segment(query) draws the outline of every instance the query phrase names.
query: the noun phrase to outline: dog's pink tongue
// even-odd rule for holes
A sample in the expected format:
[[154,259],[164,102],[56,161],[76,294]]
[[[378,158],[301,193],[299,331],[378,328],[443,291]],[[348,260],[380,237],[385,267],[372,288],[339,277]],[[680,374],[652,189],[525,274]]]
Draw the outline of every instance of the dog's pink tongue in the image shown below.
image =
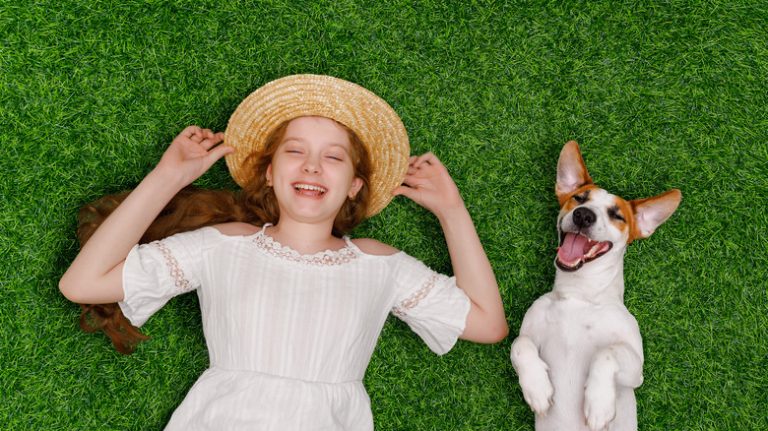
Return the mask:
[[573,233],[567,233],[563,243],[558,250],[558,256],[561,261],[565,263],[575,263],[582,258],[589,249],[588,244],[588,240],[585,236]]

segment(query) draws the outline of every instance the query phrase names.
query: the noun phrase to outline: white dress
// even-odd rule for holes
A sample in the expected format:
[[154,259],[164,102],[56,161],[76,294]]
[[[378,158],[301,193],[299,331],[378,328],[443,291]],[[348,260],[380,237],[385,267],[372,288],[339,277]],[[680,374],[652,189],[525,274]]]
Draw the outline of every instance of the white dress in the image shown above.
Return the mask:
[[165,430],[374,430],[370,402],[362,381],[379,335],[389,311],[403,320],[439,355],[450,350],[463,330],[471,302],[451,277],[439,274],[403,252],[388,256],[366,255],[345,236],[345,248],[305,256],[274,241],[263,229],[251,236],[226,236],[211,226],[132,248],[123,268],[124,301],[118,303],[126,317],[138,327],[175,295],[197,289],[210,364],[172,416]]

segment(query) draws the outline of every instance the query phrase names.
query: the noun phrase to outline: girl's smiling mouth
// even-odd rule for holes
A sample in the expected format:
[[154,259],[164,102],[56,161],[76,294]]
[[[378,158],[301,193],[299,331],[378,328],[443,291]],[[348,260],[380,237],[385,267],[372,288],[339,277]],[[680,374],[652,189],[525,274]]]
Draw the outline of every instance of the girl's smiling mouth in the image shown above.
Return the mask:
[[300,182],[292,183],[292,185],[296,192],[296,193],[302,196],[313,197],[321,197],[327,192],[327,188],[317,184]]

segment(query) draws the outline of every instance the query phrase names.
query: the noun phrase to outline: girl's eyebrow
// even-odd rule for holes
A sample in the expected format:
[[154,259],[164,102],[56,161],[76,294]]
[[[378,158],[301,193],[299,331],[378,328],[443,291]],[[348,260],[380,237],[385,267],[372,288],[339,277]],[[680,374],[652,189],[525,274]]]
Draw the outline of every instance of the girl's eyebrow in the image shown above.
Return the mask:
[[331,147],[336,147],[340,148],[345,152],[349,153],[349,149],[345,146],[341,144],[331,144]]
[[[295,141],[301,143],[307,143],[307,140],[301,137],[297,137],[289,136],[283,139],[282,143],[285,143],[291,141]],[[349,151],[346,145],[339,143],[335,142],[331,142],[328,146],[335,147],[339,147],[343,150],[348,153]]]
[[290,141],[306,142],[303,138],[297,137],[284,137],[282,141],[284,143]]

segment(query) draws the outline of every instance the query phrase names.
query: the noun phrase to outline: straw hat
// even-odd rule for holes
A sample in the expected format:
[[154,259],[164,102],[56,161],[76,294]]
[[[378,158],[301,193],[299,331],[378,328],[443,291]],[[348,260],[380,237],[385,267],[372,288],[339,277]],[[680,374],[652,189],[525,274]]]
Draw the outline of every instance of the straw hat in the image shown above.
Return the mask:
[[391,193],[402,181],[406,173],[410,151],[408,136],[404,126],[396,112],[381,98],[359,85],[340,79],[328,76],[303,74],[288,76],[268,83],[255,91],[242,101],[230,118],[225,134],[225,143],[234,148],[235,152],[226,156],[226,163],[234,180],[242,187],[249,182],[251,173],[246,171],[244,163],[249,155],[263,149],[267,138],[275,128],[284,122],[302,116],[321,116],[333,119],[353,130],[365,146],[371,158],[370,197],[368,212],[369,217],[381,211],[392,199]]

